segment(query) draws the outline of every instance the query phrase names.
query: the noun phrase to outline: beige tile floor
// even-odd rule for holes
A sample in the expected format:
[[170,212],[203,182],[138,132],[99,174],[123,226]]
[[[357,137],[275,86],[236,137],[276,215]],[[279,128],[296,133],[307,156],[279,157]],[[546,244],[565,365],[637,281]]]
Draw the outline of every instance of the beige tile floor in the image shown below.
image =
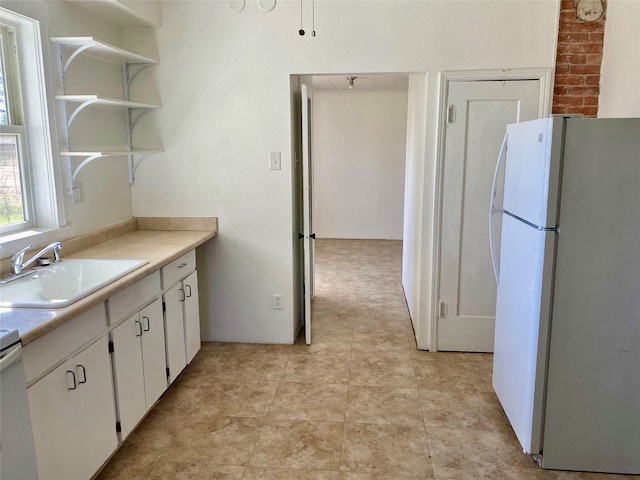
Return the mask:
[[627,476],[543,471],[519,450],[516,439],[490,386],[491,355],[481,354],[417,352],[401,285],[401,241],[317,240],[316,297],[313,308],[313,344],[307,347],[301,337],[295,345],[204,344],[201,351],[105,468],[98,479],[133,479],[354,480],[512,480],[613,480],[633,477]]

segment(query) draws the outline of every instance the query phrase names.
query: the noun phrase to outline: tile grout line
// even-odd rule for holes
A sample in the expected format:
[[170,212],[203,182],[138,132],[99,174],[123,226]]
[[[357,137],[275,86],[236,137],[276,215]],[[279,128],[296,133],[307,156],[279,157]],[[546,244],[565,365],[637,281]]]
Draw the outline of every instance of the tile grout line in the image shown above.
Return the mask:
[[355,331],[358,318],[358,303],[362,265],[362,246],[360,249],[360,257],[358,267],[358,274],[356,288],[356,293],[354,318],[353,327],[351,338],[351,348],[349,354],[349,365],[347,381],[347,391],[345,399],[345,407],[342,431],[342,438],[340,455],[338,467],[338,479],[341,471],[345,443],[347,420],[347,412],[349,400],[349,394],[351,387],[351,365],[353,353],[353,346],[355,339]]
[[242,480],[246,476],[252,457],[256,450],[258,444],[262,436],[263,432],[268,420],[270,412],[283,380],[284,375],[286,371],[286,368],[291,358],[292,353],[289,353],[287,360],[285,364],[284,369],[280,378],[278,381],[278,385],[270,402],[266,413],[264,417],[263,422],[260,428],[260,432],[258,435],[255,443],[248,458],[247,463],[245,466],[245,470],[243,473]]

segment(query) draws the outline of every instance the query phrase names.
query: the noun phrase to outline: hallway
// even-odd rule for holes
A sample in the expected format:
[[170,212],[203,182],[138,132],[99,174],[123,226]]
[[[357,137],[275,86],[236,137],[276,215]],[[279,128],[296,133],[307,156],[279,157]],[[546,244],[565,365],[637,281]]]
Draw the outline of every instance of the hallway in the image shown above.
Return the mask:
[[626,476],[543,471],[523,454],[491,387],[491,354],[433,353],[417,351],[400,281],[401,241],[335,240],[316,240],[316,296],[313,309],[313,344],[306,346],[302,335],[294,346],[204,343],[200,352],[101,473],[98,479],[361,480],[538,480],[609,480],[631,478]]

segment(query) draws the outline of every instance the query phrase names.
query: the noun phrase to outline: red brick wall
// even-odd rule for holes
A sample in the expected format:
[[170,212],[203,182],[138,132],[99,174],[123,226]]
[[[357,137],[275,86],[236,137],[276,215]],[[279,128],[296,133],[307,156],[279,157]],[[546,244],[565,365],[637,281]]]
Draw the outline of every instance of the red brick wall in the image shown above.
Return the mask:
[[560,18],[552,114],[582,114],[586,117],[597,117],[600,88],[600,75],[606,12],[605,2],[605,12],[600,19],[592,22],[586,22],[577,18],[576,9],[576,0],[561,0],[560,13]]

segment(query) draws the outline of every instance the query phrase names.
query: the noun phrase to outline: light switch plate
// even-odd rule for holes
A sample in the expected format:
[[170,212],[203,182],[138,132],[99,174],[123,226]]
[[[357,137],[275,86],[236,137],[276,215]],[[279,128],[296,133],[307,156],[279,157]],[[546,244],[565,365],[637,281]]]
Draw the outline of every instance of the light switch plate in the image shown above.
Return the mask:
[[281,152],[270,152],[269,155],[269,166],[270,170],[281,170]]
[[83,182],[74,182],[72,187],[73,203],[80,203],[84,202],[84,193]]

